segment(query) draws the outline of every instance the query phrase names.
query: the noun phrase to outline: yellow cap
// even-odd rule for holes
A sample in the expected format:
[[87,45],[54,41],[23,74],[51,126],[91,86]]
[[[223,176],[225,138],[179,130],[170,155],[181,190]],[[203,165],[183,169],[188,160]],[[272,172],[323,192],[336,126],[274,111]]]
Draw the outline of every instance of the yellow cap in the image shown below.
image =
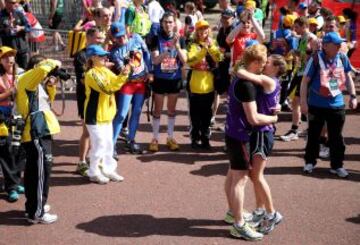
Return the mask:
[[308,24],[311,25],[311,24],[316,25],[318,25],[317,19],[315,18],[309,18],[308,20]]
[[15,56],[17,51],[7,46],[4,46],[0,47],[0,58],[1,58],[6,54],[10,53],[14,55]]
[[202,20],[198,21],[195,25],[195,29],[197,30],[205,27],[207,28],[209,27],[209,23],[208,22],[204,20]]
[[255,9],[256,7],[256,2],[252,0],[249,0],[245,2],[244,7],[247,9]]
[[294,23],[294,21],[298,18],[294,15],[286,15],[283,20],[283,24],[288,27],[292,27]]
[[345,23],[346,21],[345,17],[341,15],[339,16],[337,16],[338,22],[341,23]]

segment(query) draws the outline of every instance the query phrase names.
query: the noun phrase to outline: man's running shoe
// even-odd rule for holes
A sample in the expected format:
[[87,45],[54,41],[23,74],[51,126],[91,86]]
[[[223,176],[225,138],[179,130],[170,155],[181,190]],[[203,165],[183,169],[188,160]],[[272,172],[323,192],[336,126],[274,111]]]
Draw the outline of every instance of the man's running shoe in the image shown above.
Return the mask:
[[122,129],[120,133],[120,137],[126,139],[128,137],[129,131],[127,127],[126,127],[122,128]]
[[297,132],[293,130],[289,130],[285,135],[280,136],[280,139],[286,142],[294,141],[299,139],[298,133]]
[[260,227],[258,230],[260,233],[265,234],[269,234],[275,227],[277,225],[282,221],[283,217],[279,212],[275,212],[274,216],[273,216],[270,220],[268,216],[265,216],[265,217],[261,223]]
[[330,156],[330,151],[329,147],[325,146],[324,144],[320,144],[319,157],[323,159],[328,159]]
[[167,144],[168,148],[172,151],[176,151],[179,150],[179,146],[175,139],[172,138],[168,138],[167,140]]
[[[224,218],[224,222],[228,224],[232,224],[236,221],[235,220],[234,216],[231,211],[227,211],[227,212]],[[245,210],[243,212],[243,217],[246,222],[251,221],[253,216],[253,214]]]
[[313,164],[309,163],[305,164],[305,165],[303,169],[304,173],[309,174],[311,174],[313,170],[315,167]]
[[[47,213],[51,210],[51,206],[49,204],[45,204],[44,207],[44,213]],[[25,218],[28,218],[28,213],[25,212]]]
[[80,174],[82,176],[87,177],[87,170],[89,169],[89,165],[85,162],[87,161],[79,161],[79,162],[76,169],[76,173]]
[[243,226],[239,227],[238,226],[234,224],[230,230],[230,235],[236,238],[242,238],[248,241],[257,241],[262,239],[264,235],[254,230],[249,224],[245,222]]
[[124,180],[124,177],[115,172],[110,172],[112,173],[103,173],[104,176],[114,182],[120,182]]
[[254,228],[255,228],[259,227],[262,221],[265,217],[266,213],[264,209],[257,209],[253,211],[251,216],[251,220],[248,221],[249,225]]
[[93,182],[100,184],[105,184],[109,183],[110,180],[108,180],[110,179],[104,176],[99,174],[100,175],[97,175],[89,177],[89,179],[92,183]]
[[346,178],[350,175],[349,174],[346,170],[347,169],[341,168],[337,168],[339,169],[330,169],[330,173],[335,174],[339,177],[342,178]]
[[32,219],[28,218],[27,220],[29,223],[36,224],[50,224],[56,222],[58,220],[58,216],[55,214],[43,213],[45,214],[41,217]]

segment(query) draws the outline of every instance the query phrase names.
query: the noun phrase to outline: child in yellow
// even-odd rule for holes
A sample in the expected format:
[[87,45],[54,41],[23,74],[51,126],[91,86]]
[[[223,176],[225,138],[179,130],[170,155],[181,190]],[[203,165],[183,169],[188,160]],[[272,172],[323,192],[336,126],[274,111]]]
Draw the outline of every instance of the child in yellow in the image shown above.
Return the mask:
[[87,173],[91,181],[101,184],[106,184],[110,180],[118,182],[125,178],[116,173],[117,163],[113,158],[113,143],[112,139],[113,133],[112,121],[116,113],[116,105],[114,92],[118,91],[127,80],[130,69],[129,66],[125,66],[118,77],[105,66],[107,58],[108,52],[98,45],[91,45],[87,47],[86,54],[89,59],[89,69],[85,74],[85,91],[86,97],[84,111],[85,123],[89,133],[91,147],[89,152],[90,160],[90,167]]

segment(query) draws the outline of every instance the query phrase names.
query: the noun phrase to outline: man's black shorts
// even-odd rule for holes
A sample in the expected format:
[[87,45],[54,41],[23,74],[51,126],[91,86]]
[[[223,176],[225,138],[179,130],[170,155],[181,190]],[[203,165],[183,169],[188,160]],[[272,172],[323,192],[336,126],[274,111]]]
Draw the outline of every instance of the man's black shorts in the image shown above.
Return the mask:
[[271,153],[274,143],[274,133],[270,131],[263,132],[257,131],[253,131],[250,136],[250,146],[251,158],[255,155],[260,155],[265,161],[267,158]]
[[174,80],[170,80],[158,78],[155,77],[155,78],[152,84],[151,83],[152,90],[154,93],[159,94],[175,94],[179,93],[182,88],[182,83],[181,79]]
[[244,142],[230,137],[226,135],[225,137],[225,141],[227,149],[227,153],[229,158],[230,164],[230,168],[233,170],[247,170],[251,169],[250,158],[250,143],[245,141]]
[[300,97],[300,90],[302,78],[302,76],[295,75],[292,80],[290,86],[289,91],[289,95],[295,88],[295,96]]

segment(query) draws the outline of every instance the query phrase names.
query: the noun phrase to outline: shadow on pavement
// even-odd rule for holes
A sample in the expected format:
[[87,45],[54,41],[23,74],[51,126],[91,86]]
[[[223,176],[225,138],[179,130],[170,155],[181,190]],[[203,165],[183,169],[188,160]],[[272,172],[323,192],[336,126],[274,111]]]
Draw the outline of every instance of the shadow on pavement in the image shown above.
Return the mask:
[[[360,182],[360,172],[355,170],[348,170],[349,174],[350,174],[348,178],[344,179],[340,179],[340,178],[330,173],[328,168],[315,168],[314,172],[308,176],[303,173],[303,167],[269,167],[265,169],[265,175],[302,175],[305,177],[309,177],[323,179],[329,179],[340,180]],[[201,168],[197,170],[190,171],[191,174],[205,177],[209,177],[219,175],[226,176],[229,164],[227,163],[217,163],[215,164],[210,164],[201,166]]]
[[360,224],[360,213],[358,216],[345,219],[346,221],[357,224]]
[[83,177],[67,177],[63,176],[59,177],[52,175],[50,181],[50,186],[71,186],[82,185],[86,185],[90,184],[89,180],[87,178]]
[[[170,164],[176,163],[187,164],[195,164],[196,162],[200,162],[219,161],[224,160],[228,157],[224,154],[215,154],[217,155],[211,154],[198,154],[200,153],[204,153],[207,151],[195,152],[189,154],[182,151],[182,152],[177,153],[171,152],[167,153],[145,154],[139,156],[136,158],[142,162],[162,161],[167,162]],[[210,151],[207,152],[211,153]]]
[[[128,214],[130,215],[103,216],[89,222],[78,224],[76,227],[87,232],[103,236],[114,237],[143,237],[155,235],[174,236],[206,237],[228,237],[228,229],[224,229],[208,228],[212,226],[220,226],[225,225],[223,221],[217,220],[195,220],[183,218],[157,218],[150,215],[140,214]],[[207,228],[203,228],[205,225]]]
[[24,211],[15,210],[11,210],[11,211],[4,212],[0,212],[0,227],[1,225],[12,226],[27,226],[31,225],[26,220],[24,216]]

